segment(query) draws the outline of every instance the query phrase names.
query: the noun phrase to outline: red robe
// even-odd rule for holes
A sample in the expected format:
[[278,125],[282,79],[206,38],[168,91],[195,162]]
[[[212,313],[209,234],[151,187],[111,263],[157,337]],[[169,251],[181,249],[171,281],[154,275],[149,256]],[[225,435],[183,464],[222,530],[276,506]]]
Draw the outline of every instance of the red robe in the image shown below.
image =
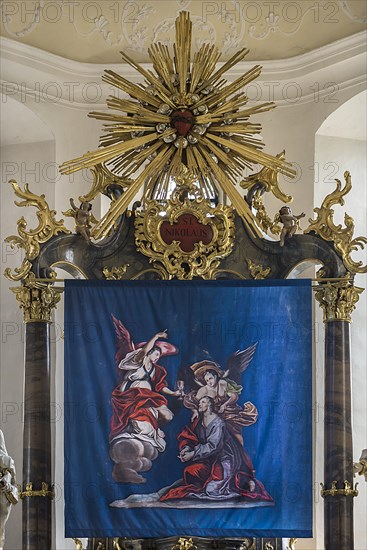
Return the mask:
[[159,393],[167,384],[165,379],[167,374],[164,368],[156,364],[154,367],[154,374],[151,380],[153,390],[150,390],[145,388],[133,387],[125,391],[121,391],[119,386],[114,389],[112,393],[112,406],[113,412],[110,424],[110,442],[124,431],[128,425],[130,420],[147,421],[156,429],[158,429],[158,421],[148,408],[158,408],[163,405],[167,405],[167,401],[164,396]]
[[[251,460],[239,442],[224,426],[223,437],[218,451],[192,462],[184,468],[182,485],[168,490],[166,494],[161,496],[160,500],[181,499],[195,496],[202,499],[220,500],[224,498],[231,498],[242,497],[250,501],[260,500],[265,501],[272,501],[271,497],[264,488],[263,484],[254,477],[254,470]],[[220,486],[224,476],[222,465],[223,451],[233,459],[231,465],[231,473],[228,485],[228,496],[224,497],[219,494],[217,498],[206,494],[206,488],[209,483],[218,481]],[[198,430],[199,419],[195,419],[191,427],[186,426],[178,437],[180,451],[186,446],[193,450],[198,445],[205,445],[205,438],[203,438],[203,429]],[[250,491],[249,480],[255,484],[254,489]]]

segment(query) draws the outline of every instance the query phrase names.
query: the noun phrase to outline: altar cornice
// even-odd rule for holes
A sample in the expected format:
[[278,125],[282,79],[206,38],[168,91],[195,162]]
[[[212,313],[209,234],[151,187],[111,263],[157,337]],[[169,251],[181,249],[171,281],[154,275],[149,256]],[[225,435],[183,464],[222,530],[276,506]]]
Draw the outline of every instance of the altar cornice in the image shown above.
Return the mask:
[[[105,98],[111,93],[111,89],[100,80],[105,68],[112,69],[132,81],[139,80],[134,70],[124,63],[107,65],[73,61],[45,51],[1,36],[0,40],[2,71],[2,92],[17,99],[17,92],[25,98],[34,97],[38,101],[42,100],[42,91],[47,86],[47,100],[52,101],[54,92],[56,103],[72,108],[105,109]],[[348,87],[362,86],[365,81],[366,51],[366,32],[361,32],[305,54],[286,59],[258,62],[262,67],[262,73],[257,82],[260,91],[252,90],[253,100],[258,92],[261,96],[261,101],[274,101],[280,106],[315,102],[315,92],[320,100],[331,94],[332,90],[328,84],[332,84],[341,89]],[[233,69],[227,73],[230,81],[253,66],[253,62],[241,62]],[[99,87],[95,94],[86,94],[84,88]],[[285,93],[284,87],[289,88],[290,96]],[[150,64],[142,64],[144,68],[149,68]],[[314,86],[318,82],[318,91]]]

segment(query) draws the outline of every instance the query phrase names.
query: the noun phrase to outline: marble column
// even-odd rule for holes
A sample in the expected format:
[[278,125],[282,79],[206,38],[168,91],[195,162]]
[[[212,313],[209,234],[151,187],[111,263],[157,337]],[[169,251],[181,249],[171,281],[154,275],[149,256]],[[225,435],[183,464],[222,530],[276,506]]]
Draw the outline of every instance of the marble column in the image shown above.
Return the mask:
[[324,530],[325,550],[354,550],[353,512],[353,498],[357,493],[353,488],[353,459],[351,405],[350,344],[349,328],[351,319],[351,313],[363,289],[354,286],[347,280],[331,283],[321,284],[316,292],[316,297],[323,309],[325,326],[325,389],[324,460],[324,480],[321,493],[324,499]]
[[50,326],[52,310],[60,299],[60,293],[49,285],[45,285],[36,281],[34,277],[30,277],[20,287],[12,289],[24,313],[24,319],[26,324],[25,337],[25,370],[24,403],[23,460],[23,485],[20,494],[23,503],[22,512],[23,517],[22,526],[23,531],[22,546],[23,550],[49,550],[52,545],[52,523],[51,519],[53,491],[52,484],[51,459],[50,391]]
[[51,486],[51,437],[50,414],[50,361],[49,324],[45,322],[30,322],[26,324],[25,339],[25,376],[24,399],[23,465],[23,483],[25,487],[32,485],[32,494],[23,498],[23,549],[34,550],[42,548],[51,548],[51,493],[44,496],[36,496],[36,491],[42,490],[42,483],[47,484],[47,491]]

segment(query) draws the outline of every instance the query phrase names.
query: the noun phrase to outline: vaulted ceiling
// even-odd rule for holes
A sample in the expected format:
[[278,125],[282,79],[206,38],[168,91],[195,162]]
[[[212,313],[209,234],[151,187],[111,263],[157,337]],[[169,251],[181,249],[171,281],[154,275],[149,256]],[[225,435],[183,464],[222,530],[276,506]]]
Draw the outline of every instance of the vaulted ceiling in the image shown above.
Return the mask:
[[122,49],[139,62],[149,61],[147,50],[151,42],[159,41],[171,45],[174,39],[174,21],[179,11],[184,10],[190,11],[193,27],[194,46],[198,48],[203,42],[215,43],[222,53],[222,61],[226,60],[237,50],[244,46],[250,49],[247,60],[265,60],[289,58],[305,53],[366,29],[366,2],[362,0],[300,0],[296,1],[284,0],[217,0],[94,0],[3,0],[0,7],[2,13],[0,34],[12,39],[73,60],[92,63],[118,63],[121,59],[119,53]]

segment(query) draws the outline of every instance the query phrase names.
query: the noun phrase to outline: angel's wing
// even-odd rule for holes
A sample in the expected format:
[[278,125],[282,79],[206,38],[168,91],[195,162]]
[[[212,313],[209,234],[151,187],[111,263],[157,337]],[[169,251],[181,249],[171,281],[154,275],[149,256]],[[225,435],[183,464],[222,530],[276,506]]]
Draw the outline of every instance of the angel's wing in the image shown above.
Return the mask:
[[249,347],[244,350],[238,350],[233,354],[229,358],[227,364],[228,377],[238,383],[242,382],[241,381],[241,374],[246,370],[250,363],[255,353],[257,345],[257,341],[256,343]]
[[135,349],[135,347],[129,332],[122,322],[116,318],[111,314],[115,329],[116,337],[116,350],[115,357],[116,365],[119,365],[120,362],[127,354]]

